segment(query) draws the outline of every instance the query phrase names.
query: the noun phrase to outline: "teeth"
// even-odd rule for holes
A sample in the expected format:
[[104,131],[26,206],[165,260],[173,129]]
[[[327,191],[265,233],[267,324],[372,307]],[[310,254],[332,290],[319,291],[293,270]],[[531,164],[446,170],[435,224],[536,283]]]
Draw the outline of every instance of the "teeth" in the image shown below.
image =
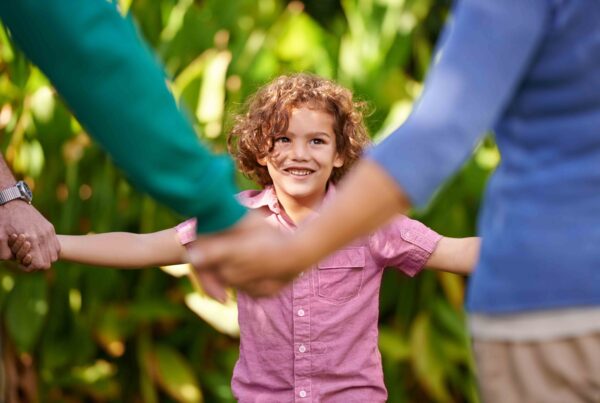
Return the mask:
[[290,169],[287,171],[293,175],[300,176],[306,176],[312,173],[312,171],[308,170],[292,169]]

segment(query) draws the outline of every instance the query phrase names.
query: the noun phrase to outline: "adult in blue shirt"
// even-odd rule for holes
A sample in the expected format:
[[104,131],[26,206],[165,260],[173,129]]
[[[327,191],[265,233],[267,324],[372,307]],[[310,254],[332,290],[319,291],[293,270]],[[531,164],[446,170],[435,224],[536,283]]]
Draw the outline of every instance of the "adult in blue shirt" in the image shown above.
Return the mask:
[[224,242],[207,241],[199,266],[219,264],[219,274],[228,281],[257,294],[274,291],[281,283],[265,278],[285,279],[322,258],[359,235],[367,233],[399,213],[406,211],[411,204],[424,206],[441,183],[461,166],[485,131],[493,128],[502,159],[487,188],[477,230],[483,238],[480,261],[470,282],[467,303],[483,401],[490,402],[600,402],[600,2],[577,0],[463,0],[457,4],[420,99],[406,123],[370,152],[343,184],[334,201],[325,208],[319,219],[309,223],[288,239],[267,234],[236,242],[235,254],[228,254]]

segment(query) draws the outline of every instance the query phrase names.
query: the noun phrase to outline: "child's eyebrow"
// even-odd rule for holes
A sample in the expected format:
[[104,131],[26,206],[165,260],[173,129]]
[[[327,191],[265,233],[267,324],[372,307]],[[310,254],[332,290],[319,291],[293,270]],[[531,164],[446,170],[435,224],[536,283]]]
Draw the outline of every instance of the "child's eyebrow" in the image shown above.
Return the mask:
[[[305,135],[316,136],[322,136],[331,137],[334,135],[332,134],[327,132],[321,131],[311,131],[313,132],[309,132],[305,133]],[[288,135],[292,135],[296,136],[298,135],[294,132],[288,130],[286,133]]]

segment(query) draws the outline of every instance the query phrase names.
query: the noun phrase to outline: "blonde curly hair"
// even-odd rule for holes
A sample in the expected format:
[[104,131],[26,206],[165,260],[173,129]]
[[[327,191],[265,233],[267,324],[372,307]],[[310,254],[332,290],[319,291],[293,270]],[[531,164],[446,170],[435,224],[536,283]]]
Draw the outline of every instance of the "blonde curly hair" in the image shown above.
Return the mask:
[[240,171],[263,187],[273,183],[266,167],[259,164],[258,160],[270,154],[273,149],[275,136],[287,132],[291,111],[302,106],[330,113],[334,118],[334,129],[337,151],[344,161],[344,165],[333,170],[330,180],[335,183],[341,178],[360,157],[369,140],[363,118],[363,114],[366,109],[366,103],[354,100],[351,91],[328,79],[305,73],[281,76],[259,89],[247,102],[245,106],[246,112],[234,117],[234,125],[228,136],[228,148]]

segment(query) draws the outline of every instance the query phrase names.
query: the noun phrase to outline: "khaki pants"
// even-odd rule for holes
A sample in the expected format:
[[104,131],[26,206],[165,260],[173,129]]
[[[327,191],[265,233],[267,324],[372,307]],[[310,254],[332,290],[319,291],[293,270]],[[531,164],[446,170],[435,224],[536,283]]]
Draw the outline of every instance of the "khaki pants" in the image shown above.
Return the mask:
[[482,401],[488,403],[600,403],[600,332],[577,337],[537,342],[473,340],[473,346],[477,368],[477,373]]

